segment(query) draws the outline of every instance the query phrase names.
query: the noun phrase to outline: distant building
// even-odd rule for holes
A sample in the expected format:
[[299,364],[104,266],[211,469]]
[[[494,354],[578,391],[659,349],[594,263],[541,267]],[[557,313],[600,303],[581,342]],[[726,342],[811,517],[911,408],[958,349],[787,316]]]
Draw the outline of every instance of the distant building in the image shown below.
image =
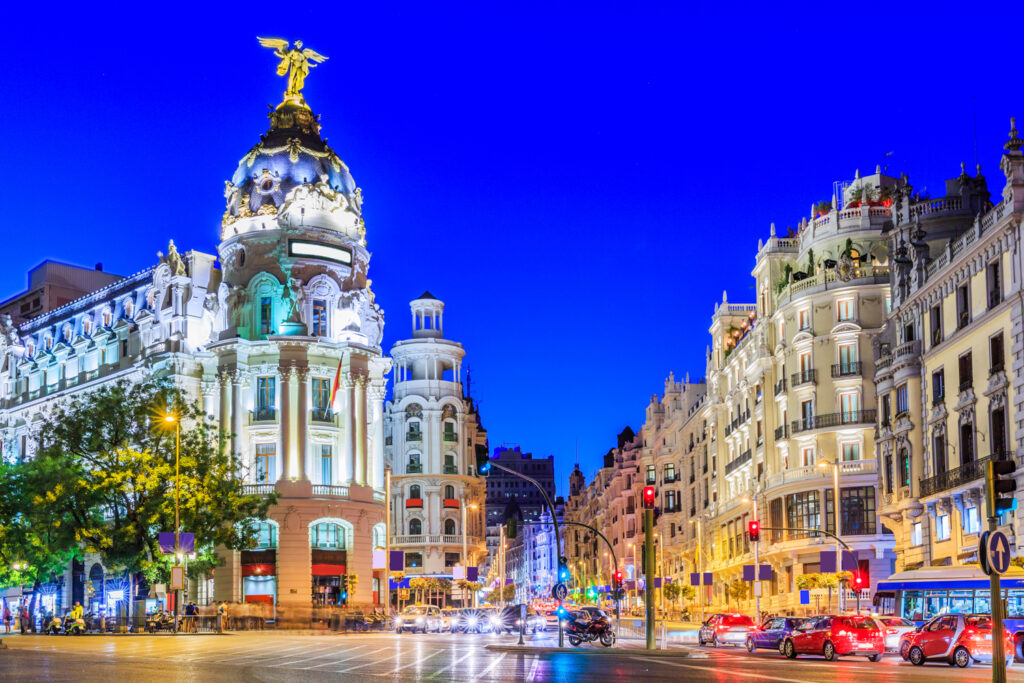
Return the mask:
[[20,324],[40,315],[51,311],[123,279],[121,276],[104,272],[100,262],[92,269],[47,259],[33,268],[28,273],[26,290],[0,303],[0,319],[9,314],[14,324]]

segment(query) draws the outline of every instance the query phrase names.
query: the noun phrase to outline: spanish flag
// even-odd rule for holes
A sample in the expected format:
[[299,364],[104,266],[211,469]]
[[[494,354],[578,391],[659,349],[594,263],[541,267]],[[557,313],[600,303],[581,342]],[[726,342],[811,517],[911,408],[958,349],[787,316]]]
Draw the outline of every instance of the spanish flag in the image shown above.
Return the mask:
[[343,355],[339,360],[339,361],[331,392],[329,403],[330,410],[333,410],[336,396],[340,387],[340,378],[344,357]]

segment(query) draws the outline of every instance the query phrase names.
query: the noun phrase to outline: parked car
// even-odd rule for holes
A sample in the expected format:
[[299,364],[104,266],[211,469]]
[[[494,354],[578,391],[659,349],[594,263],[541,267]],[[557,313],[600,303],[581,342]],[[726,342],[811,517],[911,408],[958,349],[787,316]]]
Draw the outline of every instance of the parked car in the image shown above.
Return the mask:
[[903,618],[887,616],[888,617],[876,617],[884,629],[886,650],[888,651],[895,652],[899,650],[901,639],[904,634],[915,631],[916,625],[912,622]]
[[885,650],[885,642],[880,623],[871,617],[828,615],[813,618],[801,625],[783,641],[782,653],[791,660],[800,654],[822,655],[827,661],[835,661],[840,656],[865,656],[872,662],[879,662]]
[[459,610],[455,609],[445,609],[441,611],[442,627],[442,631],[454,632],[454,626],[458,617]]
[[753,653],[757,649],[762,648],[773,649],[781,652],[781,647],[785,638],[792,634],[794,630],[807,620],[803,618],[795,617],[777,616],[779,617],[769,617],[758,627],[750,631],[745,643],[749,652]]
[[[987,614],[948,614],[935,617],[919,628],[903,635],[898,648],[904,659],[919,666],[930,660],[941,660],[965,669],[975,662],[991,663],[994,649],[991,617]],[[1004,644],[1007,667],[1013,666],[1015,647],[1013,636],[1008,630],[1004,630]]]
[[720,645],[729,644],[739,646],[744,644],[748,634],[756,627],[751,617],[740,614],[713,614],[705,621],[698,633],[698,641],[701,646],[706,644],[716,647]]
[[440,632],[442,628],[442,619],[440,609],[435,606],[407,606],[395,619],[395,630],[399,633],[409,631],[414,632],[419,631],[423,633],[432,632]]

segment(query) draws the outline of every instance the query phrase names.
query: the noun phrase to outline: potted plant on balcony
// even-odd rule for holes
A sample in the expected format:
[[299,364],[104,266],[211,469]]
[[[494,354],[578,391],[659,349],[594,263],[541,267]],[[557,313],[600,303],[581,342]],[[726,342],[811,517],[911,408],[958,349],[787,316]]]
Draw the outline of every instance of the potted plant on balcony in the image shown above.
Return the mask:
[[832,211],[832,205],[830,201],[823,201],[815,205],[815,218],[825,216]]

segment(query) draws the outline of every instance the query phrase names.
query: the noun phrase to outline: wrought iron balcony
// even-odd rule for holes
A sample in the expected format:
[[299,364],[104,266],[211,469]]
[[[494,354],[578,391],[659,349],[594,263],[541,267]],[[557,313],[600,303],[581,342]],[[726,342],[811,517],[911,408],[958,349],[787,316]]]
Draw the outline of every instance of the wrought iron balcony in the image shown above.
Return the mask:
[[999,461],[1012,459],[1012,455],[1007,453],[998,453],[993,456],[989,456],[966,463],[958,467],[925,479],[921,482],[920,497],[927,497],[971,482],[984,477],[989,462],[993,460]]
[[798,433],[815,429],[834,427],[845,425],[874,423],[876,418],[876,409],[859,410],[813,416],[792,421],[792,435]]
[[457,466],[453,465],[443,465],[443,473],[447,475],[454,475],[458,474],[458,470]]
[[789,429],[787,425],[781,425],[775,429],[775,439],[778,440],[789,438]]
[[411,463],[407,465],[406,472],[408,474],[421,474],[423,470],[421,463]]
[[752,451],[748,449],[735,459],[727,464],[725,470],[727,475],[731,473],[748,462],[750,462],[752,458]]
[[457,434],[454,432],[443,432],[442,439],[445,442],[457,442]]
[[793,374],[791,380],[791,384],[794,388],[805,384],[816,383],[816,369],[810,369],[808,370],[803,370]]
[[663,484],[667,484],[676,482],[680,480],[680,476],[677,472],[673,474],[665,474],[663,480]]
[[406,441],[412,442],[413,441],[422,441],[422,432],[418,430],[411,430],[406,433]]
[[775,384],[774,389],[774,395],[778,396],[786,391],[786,381],[784,377]]
[[335,416],[331,409],[319,407],[312,409],[310,418],[313,422],[326,423],[333,423]]
[[852,376],[858,376],[862,374],[862,362],[858,361],[846,362],[832,365],[831,373],[833,378]]

